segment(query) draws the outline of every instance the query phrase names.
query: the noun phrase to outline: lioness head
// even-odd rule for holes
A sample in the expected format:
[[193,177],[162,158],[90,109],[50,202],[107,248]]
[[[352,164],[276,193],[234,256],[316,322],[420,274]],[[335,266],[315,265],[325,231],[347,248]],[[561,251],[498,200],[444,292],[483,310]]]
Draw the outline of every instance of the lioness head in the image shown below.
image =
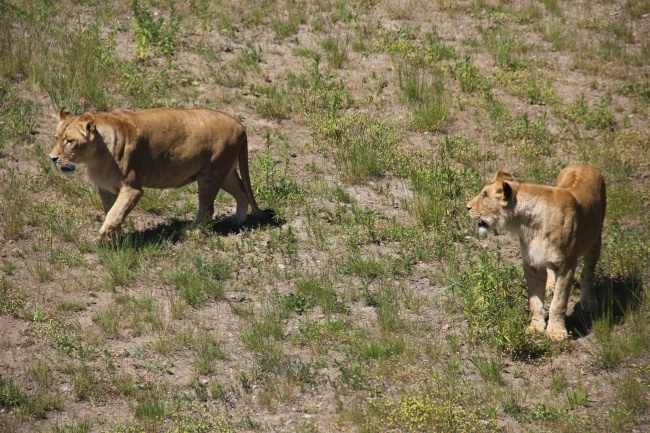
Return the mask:
[[94,116],[88,113],[78,116],[72,116],[68,110],[64,107],[60,111],[58,115],[58,124],[55,135],[55,145],[50,153],[50,158],[56,167],[60,169],[63,174],[71,174],[76,168],[77,163],[85,162],[86,156],[94,152],[95,124]]
[[484,187],[479,194],[470,201],[467,205],[470,217],[477,220],[479,233],[485,234],[488,228],[502,226],[505,222],[504,213],[506,208],[514,201],[515,193],[518,181],[502,167],[496,174],[492,182]]

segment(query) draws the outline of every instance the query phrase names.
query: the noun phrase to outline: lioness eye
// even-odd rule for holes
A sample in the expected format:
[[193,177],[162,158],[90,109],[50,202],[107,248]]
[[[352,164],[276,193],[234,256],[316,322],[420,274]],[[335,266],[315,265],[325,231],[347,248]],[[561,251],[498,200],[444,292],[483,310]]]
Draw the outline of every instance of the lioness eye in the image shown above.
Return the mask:
[[484,198],[488,197],[487,196],[487,192],[485,191],[483,191],[482,196]]

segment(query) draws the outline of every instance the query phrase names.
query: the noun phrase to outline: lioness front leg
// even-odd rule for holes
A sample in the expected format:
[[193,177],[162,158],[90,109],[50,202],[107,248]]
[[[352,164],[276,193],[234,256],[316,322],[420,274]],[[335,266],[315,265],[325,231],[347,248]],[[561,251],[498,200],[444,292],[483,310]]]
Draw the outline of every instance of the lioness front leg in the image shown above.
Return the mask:
[[142,195],[142,190],[128,186],[121,187],[121,189],[113,205],[108,212],[104,222],[99,232],[100,239],[114,239],[117,234],[122,223],[126,217],[136,204]]
[[545,292],[547,280],[547,272],[545,268],[540,269],[536,269],[525,263],[524,264],[524,272],[528,290],[529,306],[531,321],[526,332],[544,332],[545,326],[544,301]]
[[104,211],[105,214],[109,214],[108,213],[113,206],[117,198],[117,194],[111,193],[111,192],[100,189],[98,189],[98,190]]
[[549,310],[549,322],[546,331],[549,338],[555,340],[561,340],[567,338],[568,334],[565,323],[568,300],[570,293],[570,288],[575,272],[575,266],[556,271],[556,277],[555,290]]

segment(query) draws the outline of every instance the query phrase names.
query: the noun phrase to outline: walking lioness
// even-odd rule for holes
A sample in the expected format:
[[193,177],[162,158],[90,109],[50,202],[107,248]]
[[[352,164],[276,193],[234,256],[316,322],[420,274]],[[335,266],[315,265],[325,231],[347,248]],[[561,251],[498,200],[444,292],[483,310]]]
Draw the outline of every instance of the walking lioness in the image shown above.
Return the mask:
[[[182,109],[160,108],[132,112],[120,109],[104,113],[89,113],[73,116],[63,107],[58,114],[59,121],[55,135],[56,143],[50,154],[51,161],[65,174],[71,174],[79,163],[86,164],[91,181],[97,186],[106,216],[105,220],[99,232],[100,238],[113,237],[126,217],[142,195],[143,187],[156,188],[168,188],[179,187],[195,181],[198,185],[199,205],[194,224],[205,223],[213,217],[214,199],[221,188],[236,199],[237,209],[234,218],[238,224],[246,220],[249,203],[255,216],[263,216],[255,201],[249,178],[247,136],[243,125],[236,119],[224,113],[208,109]],[[241,178],[236,170],[238,163]]]
[[581,278],[580,306],[584,312],[595,312],[598,307],[593,285],[594,270],[600,255],[603,223],[606,209],[606,192],[604,180],[596,169],[587,165],[571,165],[559,173],[554,186],[549,186],[526,183],[516,179],[502,168],[496,174],[492,182],[484,187],[480,193],[467,204],[470,216],[478,221],[479,231],[484,233],[489,227],[502,227],[514,233],[519,237],[521,253],[528,290],[531,319],[529,330],[545,331],[545,318],[543,303],[546,289],[554,292],[549,311],[549,320],[546,332],[551,339],[558,340],[567,337],[565,318],[570,290],[579,256],[584,255],[584,265]]

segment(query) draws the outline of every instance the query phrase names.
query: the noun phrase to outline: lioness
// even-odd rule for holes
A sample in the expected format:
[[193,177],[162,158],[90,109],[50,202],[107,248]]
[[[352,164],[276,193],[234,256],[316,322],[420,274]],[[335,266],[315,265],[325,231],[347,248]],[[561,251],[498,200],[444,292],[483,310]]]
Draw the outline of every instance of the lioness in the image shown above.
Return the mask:
[[[203,108],[185,109],[157,108],[134,112],[118,109],[103,113],[88,113],[74,116],[64,107],[58,114],[58,124],[55,135],[56,143],[50,154],[50,158],[63,174],[71,174],[79,163],[86,164],[91,181],[97,186],[106,216],[99,233],[100,238],[114,238],[125,218],[143,194],[143,187],[156,188],[168,188],[179,187],[195,181],[198,185],[199,207],[193,224],[205,223],[213,217],[214,199],[221,188],[236,199],[237,207],[234,219],[238,224],[246,220],[249,202],[255,216],[263,216],[254,199],[249,177],[247,136],[243,124],[225,113]],[[236,173],[238,163],[241,177]]]
[[480,193],[467,204],[470,216],[478,221],[479,232],[485,233],[490,226],[502,227],[518,235],[528,291],[531,320],[528,330],[544,332],[545,320],[543,303],[546,289],[554,292],[549,311],[549,322],[545,332],[551,339],[559,340],[568,336],[565,324],[567,304],[578,258],[584,254],[584,265],[581,278],[580,306],[584,312],[595,312],[597,305],[593,284],[594,270],[600,255],[603,223],[606,209],[606,192],[604,180],[596,169],[587,165],[571,165],[559,173],[554,186],[531,184],[516,179],[502,168],[496,174],[492,182],[484,187]]

